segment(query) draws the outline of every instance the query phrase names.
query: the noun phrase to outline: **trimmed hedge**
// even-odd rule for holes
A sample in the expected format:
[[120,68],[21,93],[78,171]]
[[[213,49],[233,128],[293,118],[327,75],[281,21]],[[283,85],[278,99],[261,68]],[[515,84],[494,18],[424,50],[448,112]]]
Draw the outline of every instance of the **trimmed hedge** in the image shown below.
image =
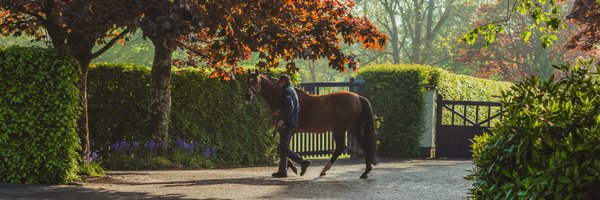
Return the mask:
[[568,66],[556,67],[566,73],[565,79],[542,81],[537,77],[530,78],[514,86],[511,91],[504,94],[501,102],[506,109],[503,120],[492,129],[492,133],[476,137],[473,145],[474,169],[466,179],[473,181],[471,194],[474,199],[600,199],[600,129],[600,88],[598,75],[589,74],[587,69]]
[[395,157],[414,157],[419,155],[419,143],[421,135],[424,130],[424,118],[425,104],[423,96],[428,90],[436,89],[445,99],[486,101],[495,100],[494,95],[500,95],[500,91],[510,87],[510,83],[487,80],[463,75],[454,74],[442,69],[427,66],[410,64],[394,65],[384,65],[370,65],[360,70],[358,74],[366,83],[365,91],[373,106],[374,113],[383,120],[378,131],[378,137],[380,142],[379,153],[384,156]]
[[[262,163],[270,163],[274,160],[276,153],[276,141],[272,134],[273,127],[270,123],[271,118],[265,103],[261,98],[247,105],[243,97],[244,92],[243,76],[239,76],[233,81],[224,81],[220,79],[208,79],[200,75],[198,70],[192,69],[174,69],[171,83],[172,87],[172,107],[169,128],[169,143],[172,147],[177,139],[192,140],[206,147],[216,147],[217,154],[216,159],[217,164],[221,166],[242,165],[250,165]],[[142,143],[151,140],[151,136],[146,134],[147,118],[147,109],[150,87],[150,69],[139,66],[124,64],[111,64],[101,63],[91,67],[89,74],[89,103],[90,133],[96,149],[100,151],[102,155],[108,155],[111,144],[121,141],[135,141]],[[293,81],[298,81],[298,76],[293,76]]]
[[59,56],[56,51],[39,48],[9,47],[0,50],[0,182],[25,183],[64,183],[77,178],[76,172],[79,155],[76,150],[80,149],[78,136],[76,132],[77,120],[81,110],[79,99],[79,92],[76,86],[78,80],[77,61]]

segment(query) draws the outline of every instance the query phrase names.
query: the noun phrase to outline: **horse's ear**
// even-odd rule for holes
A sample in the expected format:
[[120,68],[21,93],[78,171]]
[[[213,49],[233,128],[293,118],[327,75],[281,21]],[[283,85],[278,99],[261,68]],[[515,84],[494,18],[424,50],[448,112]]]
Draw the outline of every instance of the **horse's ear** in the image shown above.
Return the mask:
[[250,76],[252,74],[252,70],[251,69],[247,69],[247,72]]
[[259,73],[258,69],[255,69],[255,74],[258,74]]

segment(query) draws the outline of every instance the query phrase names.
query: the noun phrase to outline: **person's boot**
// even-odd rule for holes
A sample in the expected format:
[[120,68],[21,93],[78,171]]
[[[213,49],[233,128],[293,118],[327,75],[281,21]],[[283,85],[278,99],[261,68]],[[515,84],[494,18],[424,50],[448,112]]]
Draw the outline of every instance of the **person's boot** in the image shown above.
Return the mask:
[[301,165],[301,169],[300,176],[303,176],[306,172],[307,168],[310,166],[311,162],[307,160],[306,160],[302,162]]
[[278,171],[278,172],[272,174],[273,177],[278,178],[283,178],[287,177],[287,173],[282,171]]

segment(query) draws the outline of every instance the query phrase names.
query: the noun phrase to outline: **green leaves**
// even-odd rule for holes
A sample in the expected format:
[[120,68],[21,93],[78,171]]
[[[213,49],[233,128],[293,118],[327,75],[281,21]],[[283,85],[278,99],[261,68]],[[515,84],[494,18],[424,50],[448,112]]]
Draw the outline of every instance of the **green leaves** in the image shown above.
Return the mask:
[[476,27],[472,30],[463,36],[463,41],[473,45],[480,34],[482,36],[485,42],[485,47],[494,42],[496,34],[503,34],[505,26],[509,26],[512,15],[515,12],[528,16],[532,21],[530,26],[523,28],[520,35],[522,39],[526,42],[530,39],[532,29],[538,29],[541,33],[541,38],[542,46],[545,48],[553,44],[552,40],[556,41],[556,37],[555,33],[564,26],[560,18],[560,8],[555,0],[514,0],[514,8],[508,12],[506,18],[498,21],[488,22],[487,24]]
[[531,32],[530,30],[526,30],[522,32],[521,35],[521,39],[522,37],[525,42],[526,42],[528,41],[530,36],[531,36]]
[[0,182],[27,183],[64,183],[76,178],[75,172],[78,155],[76,151],[79,147],[76,130],[77,120],[80,112],[79,93],[76,85],[78,78],[77,63],[71,59],[59,56],[56,51],[37,48],[10,47],[5,49],[0,49],[0,102],[0,149],[0,167]]
[[[508,199],[597,199],[599,196],[592,196],[595,188],[600,182],[596,172],[600,171],[600,165],[590,164],[600,161],[596,156],[600,151],[600,128],[595,118],[600,114],[600,109],[592,108],[598,102],[593,102],[600,94],[600,86],[596,84],[598,77],[589,73],[589,62],[582,62],[581,65],[574,66],[567,65],[554,67],[560,70],[561,79],[542,82],[538,77],[529,78],[513,87],[511,92],[504,94],[502,102],[506,109],[504,120],[495,127],[491,136],[484,138],[476,138],[473,147],[475,170],[467,178],[477,183],[471,191],[475,199],[491,199],[502,193]],[[508,188],[512,189],[512,194],[505,193]]]
[[474,44],[475,43],[478,36],[478,35],[482,35],[486,42],[485,47],[486,47],[495,40],[496,34],[500,34],[504,33],[504,27],[500,26],[497,25],[493,23],[490,23],[483,26],[477,27],[471,31],[464,35],[462,40],[470,44]]

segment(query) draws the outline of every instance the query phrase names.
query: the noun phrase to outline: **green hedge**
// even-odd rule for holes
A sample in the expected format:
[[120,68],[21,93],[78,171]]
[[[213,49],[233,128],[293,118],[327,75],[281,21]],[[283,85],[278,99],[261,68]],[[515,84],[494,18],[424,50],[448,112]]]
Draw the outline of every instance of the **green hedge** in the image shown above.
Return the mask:
[[0,182],[27,183],[63,183],[77,178],[75,173],[79,156],[77,152],[80,148],[79,141],[76,131],[77,120],[81,111],[79,101],[79,92],[76,86],[78,79],[77,62],[72,59],[66,59],[60,56],[56,51],[37,48],[9,47],[0,50]]
[[[174,69],[172,80],[172,109],[169,127],[170,145],[174,145],[176,139],[180,138],[187,141],[192,140],[206,147],[216,147],[217,151],[216,161],[220,166],[241,165],[248,165],[273,162],[276,152],[276,141],[271,132],[273,127],[270,123],[270,116],[265,103],[260,98],[249,105],[243,99],[244,90],[243,83],[243,76],[239,76],[233,81],[224,81],[220,79],[208,79],[200,75],[197,69]],[[107,155],[110,145],[119,141],[144,143],[152,138],[145,132],[147,124],[147,109],[150,86],[150,70],[144,67],[124,64],[111,64],[101,63],[91,67],[89,74],[89,103],[90,133],[96,149],[100,151],[102,155]],[[298,76],[293,76],[294,81],[298,81]]]
[[444,99],[457,100],[480,101],[498,101],[502,91],[509,90],[513,84],[509,82],[496,81],[458,74],[454,74],[446,70],[435,68],[435,70],[438,74],[439,79],[436,80],[435,87],[440,95],[442,95]]
[[419,155],[419,143],[421,135],[424,130],[424,119],[425,103],[423,96],[428,90],[437,89],[438,93],[446,99],[461,100],[494,100],[494,95],[500,95],[500,90],[509,88],[510,83],[493,81],[461,75],[454,74],[442,69],[420,65],[384,65],[370,65],[360,70],[358,74],[366,83],[365,91],[373,106],[375,115],[381,118],[382,122],[378,131],[378,137],[380,142],[379,153],[384,156],[397,157],[414,157]]
[[474,169],[467,179],[473,181],[471,192],[474,199],[600,199],[600,129],[600,91],[599,78],[578,67],[565,66],[561,68],[566,76],[559,81],[551,80],[543,82],[537,77],[531,78],[515,86],[506,94],[501,102],[506,109],[503,121],[493,128],[491,134],[485,134],[476,138],[473,145]]

